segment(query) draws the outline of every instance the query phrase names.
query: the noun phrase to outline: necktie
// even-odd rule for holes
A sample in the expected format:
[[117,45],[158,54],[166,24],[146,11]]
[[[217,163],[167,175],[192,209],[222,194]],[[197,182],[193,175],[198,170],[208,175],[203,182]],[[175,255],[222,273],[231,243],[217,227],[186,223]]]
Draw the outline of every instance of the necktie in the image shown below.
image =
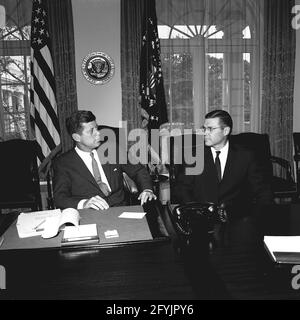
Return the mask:
[[94,157],[94,156],[93,152],[90,153],[92,160],[92,168],[94,177],[96,181],[99,186],[100,190],[102,191],[105,196],[109,196],[110,192],[107,185],[103,182],[102,181],[100,171],[97,163]]
[[222,178],[221,173],[221,166],[219,156],[221,152],[222,151],[216,151],[215,165],[216,169],[219,182],[220,182]]

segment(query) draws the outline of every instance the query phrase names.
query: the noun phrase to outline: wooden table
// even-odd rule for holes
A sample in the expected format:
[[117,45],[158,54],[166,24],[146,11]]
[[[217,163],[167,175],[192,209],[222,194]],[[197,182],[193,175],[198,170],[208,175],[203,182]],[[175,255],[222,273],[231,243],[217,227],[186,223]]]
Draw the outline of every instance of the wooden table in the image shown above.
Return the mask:
[[[0,264],[6,268],[6,290],[1,290],[1,298],[6,299],[130,299],[192,299],[196,297],[184,272],[183,264],[174,251],[172,241],[160,231],[164,229],[159,225],[162,221],[159,215],[152,212],[147,213],[149,227],[154,239],[150,241],[110,246],[109,245],[94,247],[60,249],[58,248],[15,250],[0,251]],[[13,215],[2,215],[2,231],[13,219]]]
[[263,235],[300,235],[300,205],[272,205],[258,210],[254,208],[252,216],[238,218],[231,220],[225,228],[224,236],[216,242],[212,250],[204,252],[203,247],[196,246],[178,246],[181,256],[185,263],[185,270],[199,299],[296,299],[300,299],[300,291],[292,288],[292,278],[296,275],[291,273],[293,265],[282,265],[274,263],[266,252],[263,243]]
[[300,299],[300,290],[294,290],[291,285],[292,278],[291,265],[283,266],[274,264],[264,249],[262,240],[264,235],[293,235],[300,234],[300,205],[285,206],[279,205],[267,209],[257,215],[236,219],[227,225],[224,239],[215,246],[211,252],[203,253],[203,246],[185,247],[182,242],[167,210],[161,211],[161,219],[169,234],[167,238],[160,234],[160,228],[155,215],[149,215],[150,219],[149,223],[157,226],[150,230],[155,233],[154,240],[142,243],[100,248],[80,248],[69,250],[50,249],[0,252],[0,264],[5,266],[7,274],[7,289],[1,292],[4,299],[89,299],[116,300],[120,299],[141,300],[153,299],[157,300],[172,299],[176,300],[205,299]]

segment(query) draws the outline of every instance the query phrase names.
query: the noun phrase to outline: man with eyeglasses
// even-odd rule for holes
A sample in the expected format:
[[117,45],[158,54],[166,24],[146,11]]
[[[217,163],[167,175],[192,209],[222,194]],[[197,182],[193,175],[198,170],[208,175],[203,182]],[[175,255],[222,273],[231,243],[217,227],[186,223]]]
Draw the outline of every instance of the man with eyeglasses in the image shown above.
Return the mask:
[[192,202],[211,202],[217,204],[224,204],[231,212],[235,213],[242,212],[254,197],[257,204],[267,204],[272,203],[273,199],[271,189],[269,182],[264,179],[264,175],[257,163],[255,157],[251,151],[234,144],[230,140],[233,124],[232,119],[228,112],[221,110],[216,110],[206,114],[204,125],[202,129],[204,136],[205,145],[204,156],[204,170],[200,175],[190,176],[183,174],[179,175],[175,189],[175,195],[179,202],[183,203]]

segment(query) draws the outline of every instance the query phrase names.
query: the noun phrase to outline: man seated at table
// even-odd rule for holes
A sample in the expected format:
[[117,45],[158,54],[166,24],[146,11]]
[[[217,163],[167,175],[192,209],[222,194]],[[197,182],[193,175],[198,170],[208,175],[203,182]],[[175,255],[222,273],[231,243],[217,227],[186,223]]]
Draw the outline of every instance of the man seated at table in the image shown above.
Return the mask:
[[100,160],[99,147],[101,143],[100,135],[94,114],[89,111],[76,111],[68,118],[66,122],[68,132],[72,137],[76,145],[73,149],[65,153],[56,159],[53,163],[54,176],[53,180],[54,190],[54,201],[57,208],[71,208],[81,209],[92,208],[98,210],[105,210],[112,206],[118,206],[127,205],[125,198],[125,193],[123,181],[123,171],[137,183],[138,187],[141,192],[138,198],[142,205],[148,201],[157,199],[154,193],[153,194],[151,177],[145,167],[141,164],[119,164],[117,160],[113,163],[100,164]]
[[273,197],[269,181],[264,178],[266,176],[257,162],[253,153],[249,150],[234,144],[230,139],[233,124],[231,116],[225,110],[216,110],[206,114],[203,129],[205,145],[204,150],[204,171],[199,175],[190,176],[182,174],[177,178],[177,182],[174,190],[176,198],[182,203],[193,202],[210,202],[218,204],[224,204],[232,214],[244,214],[250,208],[249,205],[255,198],[256,203],[263,205],[269,204],[273,202]]

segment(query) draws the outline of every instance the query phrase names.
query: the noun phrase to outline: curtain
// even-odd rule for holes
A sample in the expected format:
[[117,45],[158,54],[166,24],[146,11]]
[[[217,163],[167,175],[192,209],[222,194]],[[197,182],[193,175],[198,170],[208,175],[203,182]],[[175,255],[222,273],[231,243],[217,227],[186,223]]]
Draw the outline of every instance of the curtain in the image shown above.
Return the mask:
[[293,6],[295,5],[294,0],[265,0],[265,7],[264,58],[263,81],[262,114],[262,131],[269,134],[272,154],[292,162],[292,141],[293,119],[293,103],[294,81],[295,51],[296,42],[295,41],[295,31],[291,26],[292,16],[291,11]]
[[198,129],[203,124],[205,114],[215,109],[224,109],[230,113],[234,121],[233,133],[248,131],[260,131],[260,72],[261,56],[260,47],[262,27],[261,0],[156,0],[156,6],[162,55],[163,72],[168,110],[171,127]]
[[140,59],[142,32],[142,19],[143,15],[144,1],[140,0],[121,0],[121,76],[122,98],[122,117],[123,121],[127,121],[128,129],[128,133],[132,128],[141,128],[141,110],[139,92],[139,81]]
[[47,1],[49,16],[49,31],[52,37],[52,49],[56,86],[58,116],[60,124],[61,135],[62,153],[74,147],[72,139],[67,132],[65,122],[66,118],[74,111],[78,110],[76,86],[75,52],[74,33],[73,25],[72,2],[71,0],[49,0]]

